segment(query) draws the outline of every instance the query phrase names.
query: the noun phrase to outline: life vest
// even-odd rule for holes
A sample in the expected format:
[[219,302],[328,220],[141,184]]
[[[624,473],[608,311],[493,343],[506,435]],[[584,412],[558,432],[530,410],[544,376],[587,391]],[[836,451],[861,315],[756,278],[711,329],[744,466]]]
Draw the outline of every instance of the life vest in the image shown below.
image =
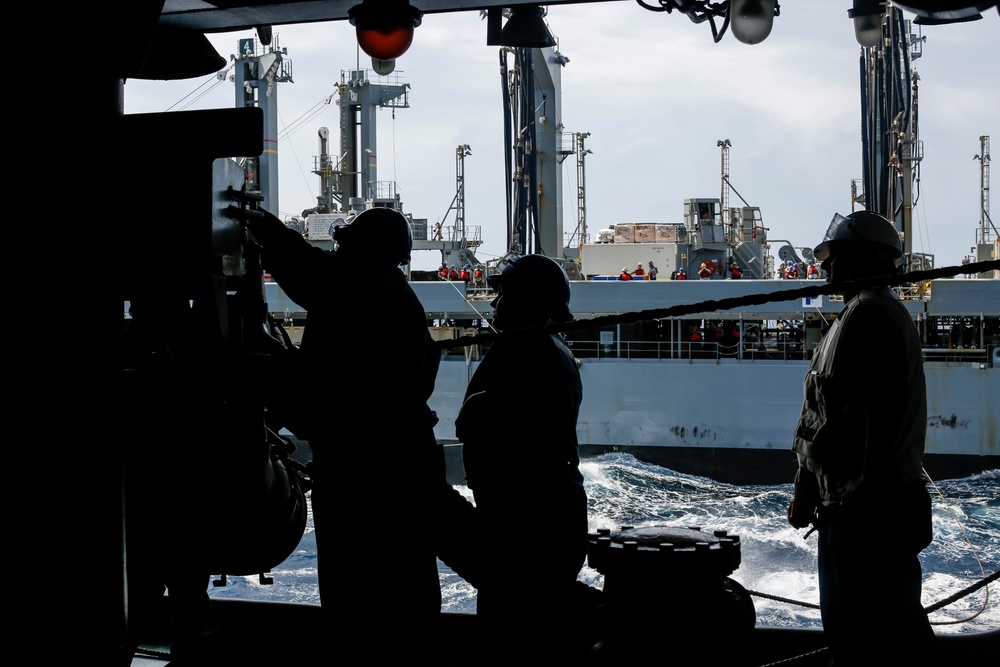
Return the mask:
[[736,278],[737,279],[742,277],[742,271],[738,265],[734,264],[731,268],[731,274],[732,278]]
[[619,277],[620,280],[632,280],[632,276],[628,273],[626,272],[622,272],[622,273]]
[[686,272],[682,270],[679,270],[676,277],[677,280],[686,280]]
[[470,276],[468,271],[464,268],[461,272],[460,277],[461,280],[465,281],[469,280]]
[[704,279],[712,275],[713,271],[709,266],[707,262],[703,262],[699,269],[699,276]]
[[690,340],[693,342],[700,342],[702,339],[700,332],[696,329],[692,331],[692,332]]

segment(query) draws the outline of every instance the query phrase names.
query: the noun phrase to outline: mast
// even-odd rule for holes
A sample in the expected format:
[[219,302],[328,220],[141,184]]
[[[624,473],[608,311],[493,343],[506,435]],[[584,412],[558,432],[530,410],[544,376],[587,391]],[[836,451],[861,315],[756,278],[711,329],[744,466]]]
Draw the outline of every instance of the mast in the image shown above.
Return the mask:
[[[563,246],[562,209],[562,183],[559,165],[558,137],[563,128],[561,120],[561,69],[569,60],[553,48],[505,47],[500,52],[502,82],[504,86],[504,132],[507,157],[508,197],[508,250],[522,254],[544,254],[551,257],[559,257]],[[513,54],[513,65],[508,65],[508,54]]]
[[376,111],[380,108],[409,108],[408,97],[409,84],[400,82],[398,77],[393,77],[393,83],[372,84],[367,75],[367,70],[353,70],[342,73],[339,88],[341,165],[344,171],[342,202],[348,208],[352,205],[352,199],[365,201],[383,199],[385,205],[391,204],[395,196],[394,184],[386,191],[380,191],[377,170],[377,132]]
[[973,157],[980,162],[980,223],[977,244],[990,246],[993,242],[992,237],[995,230],[993,230],[989,210],[990,170],[990,138],[987,134],[979,137],[981,144],[980,153]]
[[264,136],[263,151],[260,157],[252,156],[245,159],[244,165],[249,189],[263,195],[262,206],[277,214],[279,209],[278,190],[278,142],[277,83],[292,81],[292,63],[287,57],[287,49],[279,48],[276,35],[268,42],[262,41],[262,50],[258,52],[256,39],[248,38],[239,40],[234,72],[236,108],[258,107],[262,110]]
[[585,158],[587,154],[592,154],[591,150],[585,148],[585,139],[590,136],[589,132],[575,133],[577,161],[577,202],[578,222],[575,235],[580,246],[587,242],[586,197]]
[[735,235],[731,231],[731,220],[729,208],[729,168],[730,162],[729,149],[732,145],[729,139],[717,140],[717,144],[721,149],[721,174],[720,195],[721,217],[723,228],[729,234],[731,242]]
[[[990,217],[989,208],[990,173],[990,152],[988,135],[981,135],[980,140],[981,145],[980,152],[973,157],[980,162],[980,216],[979,227],[977,236],[976,261],[986,261],[997,258],[1000,254],[1000,235],[998,235]],[[976,275],[981,278],[988,278],[992,277],[987,271]]]
[[466,238],[465,217],[465,192],[464,159],[467,155],[471,155],[471,147],[467,144],[462,144],[457,147],[456,152],[456,220],[455,239],[465,242]]

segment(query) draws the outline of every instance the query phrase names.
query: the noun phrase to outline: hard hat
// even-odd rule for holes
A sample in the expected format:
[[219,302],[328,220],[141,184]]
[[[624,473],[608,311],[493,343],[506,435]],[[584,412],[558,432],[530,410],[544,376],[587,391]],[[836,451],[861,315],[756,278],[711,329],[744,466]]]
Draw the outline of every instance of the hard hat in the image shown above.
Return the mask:
[[569,310],[570,286],[568,278],[562,267],[552,259],[543,255],[512,256],[500,273],[495,273],[487,277],[488,286],[496,290],[501,290],[505,296],[512,296],[527,303],[555,322],[569,322],[574,318]]
[[622,272],[627,272],[627,267],[622,267]]
[[843,243],[867,243],[876,244],[887,249],[898,267],[901,263],[903,251],[899,235],[894,225],[885,217],[877,213],[869,211],[857,211],[845,217],[836,212],[821,243],[814,248],[814,256],[821,262],[825,261],[836,247]]
[[350,224],[337,227],[334,231],[334,237],[340,248],[338,252],[346,251],[354,257],[364,253],[366,257],[384,258],[395,267],[409,263],[412,249],[412,233],[408,220],[396,210],[382,207],[364,210],[352,219]]

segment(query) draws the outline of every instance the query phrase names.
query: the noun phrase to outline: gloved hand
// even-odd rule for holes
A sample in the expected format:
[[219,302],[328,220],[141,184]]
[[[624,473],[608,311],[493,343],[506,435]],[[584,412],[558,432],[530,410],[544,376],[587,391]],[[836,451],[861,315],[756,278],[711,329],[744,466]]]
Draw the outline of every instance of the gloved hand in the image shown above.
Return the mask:
[[815,521],[817,508],[813,504],[793,499],[789,504],[787,511],[787,519],[790,525],[798,529],[809,527]]

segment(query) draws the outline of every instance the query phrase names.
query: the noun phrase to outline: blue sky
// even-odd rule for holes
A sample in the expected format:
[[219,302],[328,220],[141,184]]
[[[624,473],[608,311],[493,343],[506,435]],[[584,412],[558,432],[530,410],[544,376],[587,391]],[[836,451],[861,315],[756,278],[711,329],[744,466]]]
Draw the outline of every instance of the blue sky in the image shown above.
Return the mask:
[[[861,175],[858,47],[847,11],[851,2],[785,2],[769,37],[759,45],[746,46],[728,34],[716,45],[707,24],[694,24],[681,14],[653,13],[630,1],[554,6],[546,19],[569,63],[562,70],[562,122],[568,132],[589,132],[586,191],[588,232],[622,221],[681,222],[684,198],[720,196],[720,139],[731,140],[729,177],[736,191],[760,210],[771,239],[808,247],[817,244],[834,212],[850,212],[850,182]],[[406,212],[431,221],[444,217],[455,195],[455,146],[469,143],[473,154],[465,159],[467,225],[482,228],[481,258],[503,254],[505,241],[502,118],[498,47],[486,46],[486,27],[478,12],[425,15],[409,51],[397,61],[397,75],[411,86],[409,109],[379,110],[379,179],[397,182]],[[1000,58],[994,46],[1000,22],[996,10],[988,10],[981,21],[959,25],[923,27],[923,56],[918,60],[920,137],[925,147],[914,214],[914,250],[935,254],[937,266],[958,264],[976,241],[980,199],[979,136],[1000,142]],[[274,28],[293,65],[294,82],[279,85],[280,214],[290,216],[314,205],[320,183],[311,170],[318,148],[317,129],[326,125],[337,138],[338,108],[323,101],[332,95],[343,71],[370,66],[370,59],[357,49],[353,26],[340,22]],[[206,77],[178,82],[127,81],[125,113],[234,106],[233,84]],[[563,162],[565,230],[575,227],[576,161]],[[246,31],[210,36],[222,56],[232,54]],[[438,255],[415,256],[415,268],[437,267]]]

